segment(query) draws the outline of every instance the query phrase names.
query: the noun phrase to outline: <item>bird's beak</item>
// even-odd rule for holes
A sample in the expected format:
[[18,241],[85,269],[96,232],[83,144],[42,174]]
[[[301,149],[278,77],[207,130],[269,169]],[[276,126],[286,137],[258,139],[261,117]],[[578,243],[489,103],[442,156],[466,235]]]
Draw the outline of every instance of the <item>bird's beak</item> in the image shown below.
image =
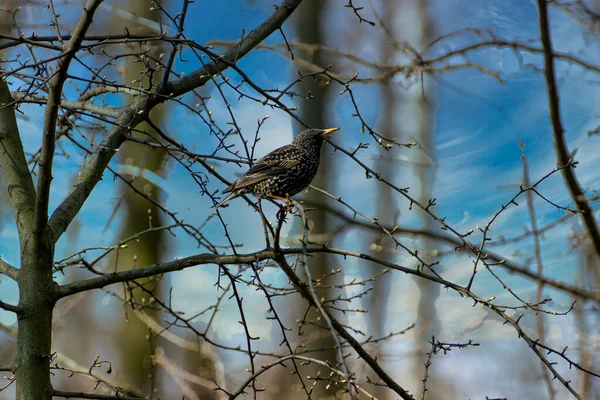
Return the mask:
[[322,132],[322,136],[325,136],[330,134],[340,129],[339,127],[335,127],[333,128],[323,129]]

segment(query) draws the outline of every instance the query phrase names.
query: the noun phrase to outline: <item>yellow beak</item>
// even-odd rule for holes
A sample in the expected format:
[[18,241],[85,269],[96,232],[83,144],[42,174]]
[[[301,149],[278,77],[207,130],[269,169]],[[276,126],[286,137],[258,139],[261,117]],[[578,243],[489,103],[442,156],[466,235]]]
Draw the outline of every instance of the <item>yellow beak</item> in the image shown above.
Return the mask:
[[323,136],[328,135],[340,129],[339,127],[333,127],[335,128],[322,129],[323,133],[322,134]]

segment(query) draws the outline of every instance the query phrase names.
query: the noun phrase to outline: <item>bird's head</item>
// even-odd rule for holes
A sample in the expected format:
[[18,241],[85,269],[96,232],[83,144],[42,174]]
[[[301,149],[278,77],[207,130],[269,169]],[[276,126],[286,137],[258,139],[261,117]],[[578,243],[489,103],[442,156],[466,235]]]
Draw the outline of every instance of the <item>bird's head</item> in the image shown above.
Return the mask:
[[318,129],[308,129],[304,130],[297,135],[294,139],[293,143],[297,145],[306,146],[312,146],[316,145],[320,146],[323,142],[323,137],[328,135],[340,129],[341,128],[335,127],[336,128]]

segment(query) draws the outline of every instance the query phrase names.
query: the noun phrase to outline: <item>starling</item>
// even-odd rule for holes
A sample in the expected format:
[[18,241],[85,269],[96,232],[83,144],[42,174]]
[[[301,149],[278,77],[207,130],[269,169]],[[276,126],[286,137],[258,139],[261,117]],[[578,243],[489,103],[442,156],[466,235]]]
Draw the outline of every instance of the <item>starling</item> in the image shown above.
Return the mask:
[[250,193],[259,198],[269,198],[283,200],[287,203],[290,197],[302,191],[311,183],[317,172],[320,161],[320,151],[324,138],[322,137],[340,129],[338,128],[331,128],[327,129],[308,129],[303,131],[296,136],[291,144],[278,148],[256,162],[243,176],[240,180],[235,182],[221,193],[231,193],[214,208],[218,208],[226,202],[241,195]]

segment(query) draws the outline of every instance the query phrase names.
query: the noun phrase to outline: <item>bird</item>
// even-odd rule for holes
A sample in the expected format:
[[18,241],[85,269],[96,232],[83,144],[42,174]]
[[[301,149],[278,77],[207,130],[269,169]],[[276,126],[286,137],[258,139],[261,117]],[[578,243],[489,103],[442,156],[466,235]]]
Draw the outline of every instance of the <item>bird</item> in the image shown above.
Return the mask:
[[220,207],[230,200],[245,194],[253,194],[259,198],[269,198],[283,201],[289,206],[289,198],[308,187],[317,173],[320,162],[320,150],[325,137],[340,129],[337,127],[324,129],[306,129],[299,133],[290,144],[277,148],[259,160],[238,180],[234,182],[221,193],[230,194],[214,207]]

